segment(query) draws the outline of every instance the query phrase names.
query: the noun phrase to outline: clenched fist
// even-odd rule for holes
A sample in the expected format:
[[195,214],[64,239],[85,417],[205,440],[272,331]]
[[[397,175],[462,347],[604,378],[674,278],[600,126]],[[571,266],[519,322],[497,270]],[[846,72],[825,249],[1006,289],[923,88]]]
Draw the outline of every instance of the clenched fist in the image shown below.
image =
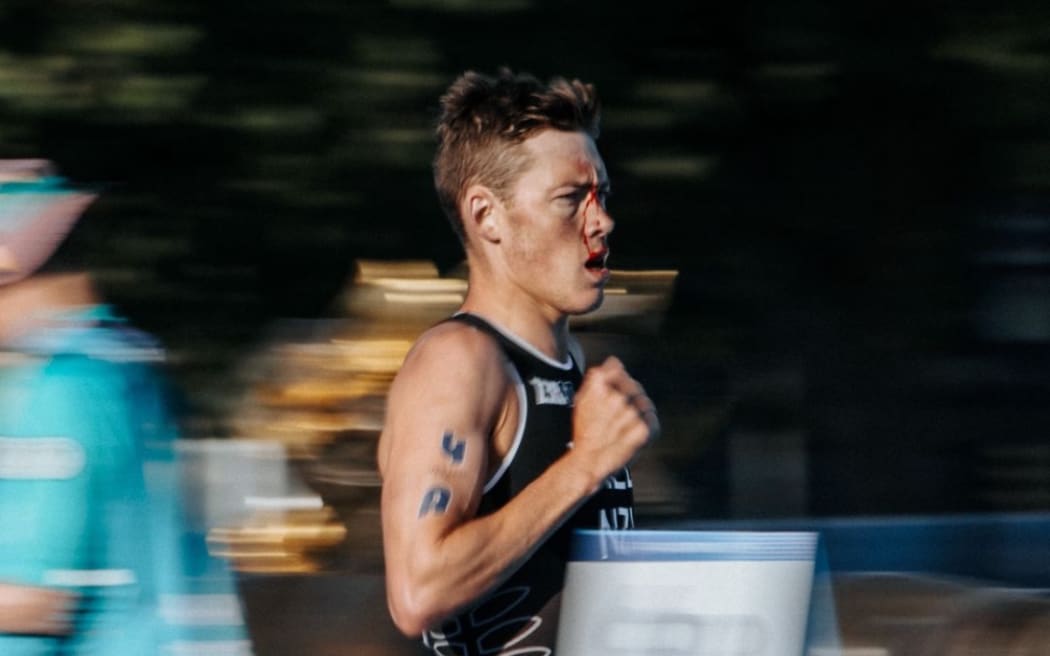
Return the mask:
[[610,356],[603,363],[588,370],[575,396],[573,422],[573,446],[571,454],[593,477],[596,486],[612,474],[627,465],[645,444],[658,436],[660,428],[655,406],[639,382],[630,376],[619,359]]

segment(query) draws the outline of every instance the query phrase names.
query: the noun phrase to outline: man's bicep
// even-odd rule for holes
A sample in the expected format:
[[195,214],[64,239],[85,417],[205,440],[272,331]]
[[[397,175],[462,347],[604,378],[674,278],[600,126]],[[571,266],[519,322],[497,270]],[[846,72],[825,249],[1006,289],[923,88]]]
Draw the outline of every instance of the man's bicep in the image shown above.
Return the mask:
[[421,422],[403,433],[390,435],[393,442],[384,475],[384,496],[389,503],[384,505],[384,519],[403,525],[429,527],[439,530],[470,518],[476,510],[486,463],[484,441],[478,433],[447,420],[443,423]]
[[473,517],[479,501],[487,469],[489,417],[493,413],[484,406],[491,403],[475,381],[460,380],[464,373],[442,368],[443,379],[436,378],[438,372],[426,362],[413,362],[400,374],[388,401],[387,420],[384,432],[381,459],[384,489],[384,523],[393,523],[413,534],[422,531],[440,536],[456,525]]
[[490,434],[502,409],[504,373],[502,355],[490,337],[466,326],[445,324],[423,336],[406,359],[390,391],[379,457],[383,483],[383,522],[388,556],[409,556],[428,544],[436,546],[451,532],[476,516],[488,468]]
[[459,436],[456,431],[422,427],[410,434],[391,436],[398,443],[391,452],[383,485],[381,506],[388,585],[392,591],[413,589],[430,581],[444,560],[442,545],[447,536],[474,517],[480,495],[480,472],[482,468],[482,457],[476,441]]

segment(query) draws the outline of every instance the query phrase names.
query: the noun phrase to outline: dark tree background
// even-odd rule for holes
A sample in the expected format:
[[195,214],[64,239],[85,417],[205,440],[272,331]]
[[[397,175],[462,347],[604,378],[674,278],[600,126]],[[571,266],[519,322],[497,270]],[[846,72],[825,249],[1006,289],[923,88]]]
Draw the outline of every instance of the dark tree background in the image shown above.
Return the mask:
[[[0,156],[49,156],[74,181],[102,185],[107,192],[89,212],[90,261],[113,302],[169,346],[173,376],[187,392],[189,411],[206,427],[234,367],[276,317],[327,317],[357,258],[430,259],[447,271],[462,255],[437,206],[428,172],[437,96],[458,72],[507,65],[545,77],[560,74],[596,82],[605,103],[601,148],[614,181],[615,267],[679,269],[672,309],[643,376],[668,407],[708,416],[702,448],[676,463],[678,477],[695,483],[697,513],[722,514],[937,512],[1050,508],[1050,448],[1046,447],[1050,299],[1050,213],[1050,4],[1013,0],[997,3],[844,3],[822,0],[737,3],[480,0],[254,0],[6,0],[0,7]],[[804,456],[804,495],[783,508],[775,503],[786,481],[753,464]],[[732,481],[724,474],[731,465],[752,473]]]

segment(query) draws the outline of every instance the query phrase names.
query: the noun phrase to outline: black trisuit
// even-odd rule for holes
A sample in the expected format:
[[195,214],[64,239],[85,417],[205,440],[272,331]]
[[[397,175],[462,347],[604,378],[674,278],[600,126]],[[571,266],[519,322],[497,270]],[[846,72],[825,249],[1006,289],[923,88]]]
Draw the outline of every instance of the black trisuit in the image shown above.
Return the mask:
[[[501,654],[519,656],[546,656],[554,653],[560,600],[572,531],[577,528],[633,529],[633,490],[629,472],[626,468],[607,480],[605,486],[560,527],[509,579],[481,599],[423,636],[426,653],[442,656],[496,656]],[[471,325],[494,337],[515,370],[515,382],[521,410],[515,439],[501,465],[485,486],[478,513],[479,517],[500,509],[565,453],[572,437],[572,402],[583,377],[579,366],[571,356],[559,363],[514,336],[504,332],[475,315],[458,314],[450,319]]]

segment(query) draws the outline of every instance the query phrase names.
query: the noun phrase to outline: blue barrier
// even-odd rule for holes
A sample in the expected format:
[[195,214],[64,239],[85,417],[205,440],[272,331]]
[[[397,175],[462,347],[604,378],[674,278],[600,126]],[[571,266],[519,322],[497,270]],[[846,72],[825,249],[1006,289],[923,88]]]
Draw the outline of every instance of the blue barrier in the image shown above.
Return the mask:
[[938,516],[865,517],[855,518],[811,518],[764,520],[687,521],[664,524],[656,527],[663,530],[704,530],[816,531],[820,533],[832,572],[890,572],[927,573],[970,578],[1029,588],[1050,588],[1050,513],[1011,513]]

